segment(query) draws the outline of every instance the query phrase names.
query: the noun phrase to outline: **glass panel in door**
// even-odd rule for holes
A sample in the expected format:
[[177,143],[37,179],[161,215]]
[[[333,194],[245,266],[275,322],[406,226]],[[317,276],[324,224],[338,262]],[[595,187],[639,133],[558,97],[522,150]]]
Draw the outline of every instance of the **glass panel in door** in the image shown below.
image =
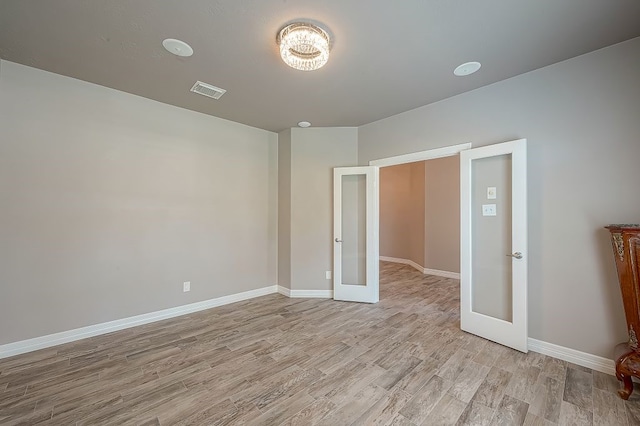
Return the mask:
[[342,183],[342,245],[341,259],[342,267],[342,284],[365,286],[367,282],[367,261],[366,208],[367,198],[366,175],[342,175]]
[[512,214],[511,210],[512,166],[511,153],[490,157],[474,159],[471,165],[471,187],[472,255],[471,274],[472,280],[471,303],[472,311],[481,314],[508,322],[513,321],[513,288],[512,277],[513,259],[508,256],[512,248]]

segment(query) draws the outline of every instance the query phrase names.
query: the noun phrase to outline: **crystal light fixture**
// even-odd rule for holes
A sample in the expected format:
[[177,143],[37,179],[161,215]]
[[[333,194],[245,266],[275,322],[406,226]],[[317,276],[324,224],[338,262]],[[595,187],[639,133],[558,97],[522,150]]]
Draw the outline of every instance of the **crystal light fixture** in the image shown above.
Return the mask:
[[328,33],[314,24],[298,22],[285,26],[279,33],[277,39],[280,49],[280,53],[281,57],[286,64],[295,69],[305,71],[311,71],[319,69],[327,63],[329,55],[329,49],[330,39]]

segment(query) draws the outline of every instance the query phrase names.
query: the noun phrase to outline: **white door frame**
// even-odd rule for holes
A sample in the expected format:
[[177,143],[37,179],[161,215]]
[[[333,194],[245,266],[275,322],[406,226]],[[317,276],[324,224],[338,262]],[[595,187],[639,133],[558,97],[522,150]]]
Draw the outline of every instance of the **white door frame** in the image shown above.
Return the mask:
[[456,145],[439,148],[407,154],[369,161],[369,165],[381,167],[391,166],[415,162],[447,157],[459,154],[461,151],[469,149],[473,146],[470,142]]

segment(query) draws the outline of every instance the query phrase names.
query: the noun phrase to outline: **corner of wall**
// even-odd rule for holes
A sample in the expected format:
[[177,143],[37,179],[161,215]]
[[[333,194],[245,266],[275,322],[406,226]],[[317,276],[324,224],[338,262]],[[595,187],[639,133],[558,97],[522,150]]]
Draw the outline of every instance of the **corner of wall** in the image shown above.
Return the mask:
[[278,133],[277,138],[277,202],[278,208],[277,225],[277,283],[279,288],[290,289],[291,285],[291,173],[291,129],[287,129]]
[[278,282],[278,233],[279,226],[278,221],[278,206],[279,202],[278,195],[278,134],[274,133],[269,133],[268,140],[269,148],[268,146],[269,157],[268,162],[269,166],[268,175],[269,182],[268,183],[268,277],[271,284],[276,285]]

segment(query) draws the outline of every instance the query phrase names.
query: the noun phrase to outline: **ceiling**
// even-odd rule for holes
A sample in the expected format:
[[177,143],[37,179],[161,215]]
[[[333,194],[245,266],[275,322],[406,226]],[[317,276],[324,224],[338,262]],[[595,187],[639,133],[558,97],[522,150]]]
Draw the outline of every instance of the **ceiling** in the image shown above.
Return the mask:
[[[0,0],[0,58],[124,91],[163,102],[272,131],[288,128],[305,119],[315,126],[359,126],[619,42],[640,36],[640,1],[636,0],[322,0],[188,0]],[[333,38],[329,64],[316,72],[302,72],[287,67],[280,59],[275,35],[285,24],[298,20],[307,20],[323,26]],[[164,38],[178,38],[190,44],[196,53],[184,59],[170,54],[161,47]],[[228,90],[219,101],[188,92],[197,79]],[[481,61],[481,71],[467,77],[454,77],[453,68],[466,61]]]

